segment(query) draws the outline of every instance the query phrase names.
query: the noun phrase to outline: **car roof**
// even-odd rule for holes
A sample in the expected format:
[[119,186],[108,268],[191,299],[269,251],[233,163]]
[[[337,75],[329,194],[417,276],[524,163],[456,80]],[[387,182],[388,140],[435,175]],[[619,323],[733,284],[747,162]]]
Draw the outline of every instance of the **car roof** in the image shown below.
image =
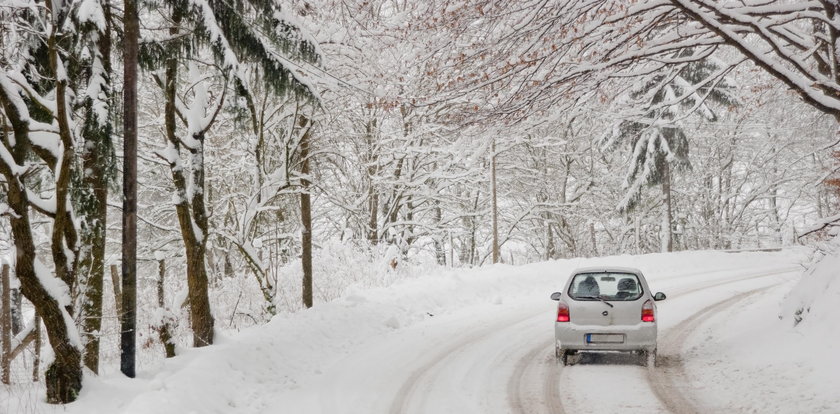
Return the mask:
[[630,273],[638,275],[642,275],[642,272],[638,269],[629,267],[611,266],[595,266],[591,267],[586,267],[577,269],[571,274],[590,273]]

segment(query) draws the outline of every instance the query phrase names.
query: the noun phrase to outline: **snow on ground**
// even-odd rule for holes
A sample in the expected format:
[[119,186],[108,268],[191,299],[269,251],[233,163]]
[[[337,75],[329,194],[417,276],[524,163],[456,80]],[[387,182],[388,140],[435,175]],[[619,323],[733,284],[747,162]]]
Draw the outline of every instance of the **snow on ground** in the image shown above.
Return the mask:
[[749,298],[735,310],[711,316],[693,336],[693,340],[684,350],[691,381],[699,400],[713,412],[798,413],[840,413],[840,334],[834,329],[831,335],[812,335],[791,327],[789,320],[779,319],[779,306],[792,283],[786,283],[783,289],[775,289],[764,295]]
[[[830,335],[834,332],[838,316],[840,316],[840,276],[837,271],[840,267],[840,235],[820,245],[820,254],[816,257],[816,261],[811,265],[800,282],[790,292],[784,300],[782,315],[789,323],[796,325],[802,330],[814,335]],[[833,336],[829,339],[838,339]]]
[[[660,303],[660,335],[705,306],[754,287],[775,286],[733,315],[719,314],[706,321],[685,340],[686,374],[702,394],[695,397],[703,404],[717,408],[736,407],[735,412],[791,412],[775,408],[792,408],[790,399],[805,399],[810,412],[838,412],[840,404],[829,384],[838,380],[836,340],[830,344],[801,335],[788,323],[779,320],[779,301],[797,278],[806,255],[803,250],[769,253],[692,252],[553,261],[521,266],[496,265],[477,269],[431,269],[426,276],[397,283],[387,288],[361,289],[313,309],[277,316],[269,324],[226,337],[220,334],[218,344],[208,348],[181,350],[181,355],[154,368],[139,372],[136,380],[123,379],[117,374],[98,377],[87,375],[80,400],[63,407],[43,405],[43,389],[24,384],[0,390],[0,412],[19,413],[265,413],[494,412],[508,412],[506,399],[520,399],[514,388],[525,389],[520,405],[534,404],[528,390],[551,373],[547,356],[551,342],[554,302],[547,297],[561,287],[573,268],[601,264],[639,267],[647,276],[653,290],[669,293],[669,300]],[[645,376],[643,367],[601,364],[596,360],[569,367],[562,375],[571,381],[564,391],[573,391],[588,381],[630,396],[620,402],[627,412],[663,410],[652,391],[639,379]],[[565,403],[598,411],[582,389]],[[534,357],[540,366],[521,365],[527,355]],[[755,275],[736,283],[728,283],[745,275]]]
[[818,412],[835,413],[840,412],[840,333],[836,326],[840,317],[840,278],[837,273],[840,266],[840,238],[836,238],[823,245],[825,256],[819,256],[818,261],[808,269],[800,280],[757,297],[752,298],[736,311],[716,315],[705,323],[694,337],[698,339],[687,349],[689,368],[698,375],[692,382],[705,384],[706,391],[700,393],[707,406],[721,410],[725,408],[739,412],[779,413],[803,412],[814,413]]

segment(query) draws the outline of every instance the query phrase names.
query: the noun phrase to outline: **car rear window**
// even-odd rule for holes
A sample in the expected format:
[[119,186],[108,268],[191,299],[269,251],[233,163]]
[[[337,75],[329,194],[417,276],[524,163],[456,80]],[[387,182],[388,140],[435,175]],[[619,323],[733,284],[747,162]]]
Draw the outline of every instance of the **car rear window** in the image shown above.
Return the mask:
[[642,287],[636,274],[628,273],[602,273],[582,273],[575,275],[568,292],[569,296],[576,300],[597,300],[620,301],[631,301],[639,299],[643,293]]

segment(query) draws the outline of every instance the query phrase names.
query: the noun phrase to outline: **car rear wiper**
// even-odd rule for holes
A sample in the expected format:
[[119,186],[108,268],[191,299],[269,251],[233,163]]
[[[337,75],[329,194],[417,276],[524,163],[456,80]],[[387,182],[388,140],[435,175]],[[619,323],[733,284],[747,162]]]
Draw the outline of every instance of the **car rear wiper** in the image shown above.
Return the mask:
[[606,304],[611,307],[614,307],[614,305],[608,302],[604,299],[600,297],[596,296],[577,296],[577,298],[587,299],[591,299],[598,300]]

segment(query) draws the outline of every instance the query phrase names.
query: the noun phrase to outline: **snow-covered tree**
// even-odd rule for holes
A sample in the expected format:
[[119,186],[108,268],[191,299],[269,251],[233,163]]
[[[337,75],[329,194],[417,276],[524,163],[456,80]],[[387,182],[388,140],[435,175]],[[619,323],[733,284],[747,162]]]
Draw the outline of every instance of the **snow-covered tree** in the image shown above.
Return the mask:
[[[653,74],[639,85],[639,89],[630,91],[630,98],[635,103],[627,105],[635,114],[618,124],[607,138],[607,146],[615,146],[624,141],[629,142],[631,153],[628,172],[625,179],[626,194],[618,206],[620,211],[632,210],[639,199],[642,186],[660,185],[662,194],[662,208],[661,250],[665,252],[673,250],[672,231],[673,225],[671,191],[672,173],[690,168],[688,131],[681,125],[684,120],[695,114],[710,122],[718,119],[713,104],[726,109],[737,104],[730,91],[730,87],[718,76],[719,66],[709,60],[698,60],[675,67],[664,73]],[[692,56],[685,52],[681,55]]]
[[[179,1],[158,5],[160,11],[165,11],[164,33],[154,33],[153,41],[143,43],[142,64],[148,71],[163,67],[163,75],[154,75],[165,96],[164,116],[166,147],[157,153],[169,165],[176,194],[174,201],[186,253],[188,283],[194,346],[212,345],[214,322],[209,302],[206,263],[207,243],[210,235],[205,182],[205,140],[224,106],[230,83],[234,92],[253,104],[250,80],[245,77],[246,67],[254,66],[258,79],[280,97],[290,94],[306,98],[316,96],[307,81],[307,70],[300,70],[298,65],[317,65],[319,58],[315,43],[300,30],[291,14],[269,1],[239,1],[232,3],[214,0],[202,1]],[[211,53],[210,73],[200,70],[196,62],[189,59],[202,59],[205,50]],[[185,96],[178,93],[181,85],[187,87]],[[183,77],[183,66],[188,66],[189,72]],[[179,119],[185,129],[179,132]]]
[[[31,9],[23,5],[9,5],[1,34],[4,47],[0,77],[0,101],[4,123],[2,144],[0,148],[0,170],[5,180],[12,235],[16,249],[15,272],[21,283],[21,292],[33,305],[44,322],[55,357],[46,370],[47,400],[54,403],[70,402],[76,399],[82,384],[82,342],[73,317],[75,312],[72,298],[79,286],[78,275],[80,260],[91,251],[94,236],[81,238],[73,202],[74,191],[92,195],[91,182],[81,179],[85,171],[79,169],[79,156],[83,142],[76,128],[80,124],[84,132],[107,130],[108,117],[99,107],[95,110],[99,117],[77,118],[75,99],[83,93],[75,89],[95,82],[94,93],[109,88],[97,75],[85,76],[74,64],[90,53],[87,32],[74,37],[74,4],[47,2],[44,9]],[[48,257],[36,248],[36,224],[33,216],[42,216],[51,221]],[[108,101],[106,93],[93,97],[96,102]],[[107,168],[108,160],[104,159],[100,166]],[[71,47],[60,46],[67,41]]]

